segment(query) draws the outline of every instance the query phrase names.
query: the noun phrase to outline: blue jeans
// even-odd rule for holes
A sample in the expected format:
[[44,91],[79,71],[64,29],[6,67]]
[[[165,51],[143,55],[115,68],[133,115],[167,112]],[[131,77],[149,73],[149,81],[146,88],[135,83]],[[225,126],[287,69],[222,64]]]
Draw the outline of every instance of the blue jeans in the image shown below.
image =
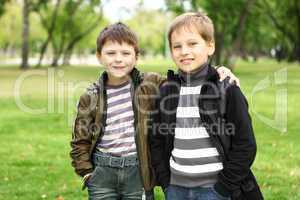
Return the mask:
[[201,187],[189,188],[178,186],[173,185],[169,185],[167,189],[166,190],[165,197],[166,195],[166,200],[230,200],[230,197],[224,197],[216,192],[213,187],[209,187],[207,188]]
[[87,183],[88,190],[89,200],[141,200],[143,193],[143,187],[141,183],[141,179],[137,162],[130,163],[132,159],[127,162],[128,160],[125,162],[123,161],[119,162],[118,157],[114,160],[110,160],[110,155],[103,153],[96,153],[93,160],[96,167]]

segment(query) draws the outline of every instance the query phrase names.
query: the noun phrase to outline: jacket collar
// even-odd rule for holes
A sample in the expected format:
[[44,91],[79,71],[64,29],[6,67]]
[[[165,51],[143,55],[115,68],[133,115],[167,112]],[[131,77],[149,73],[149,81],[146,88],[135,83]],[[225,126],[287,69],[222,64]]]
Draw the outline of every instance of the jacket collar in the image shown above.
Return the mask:
[[188,84],[195,84],[200,83],[204,81],[208,70],[208,64],[206,63],[196,69],[191,72],[185,72],[179,69],[178,72],[178,74],[182,82]]
[[[141,79],[140,71],[138,69],[134,68],[133,69],[130,73],[130,77],[133,83],[134,87],[136,87],[140,84],[142,80]],[[99,81],[99,83],[100,89],[104,87],[107,81],[108,77],[108,75],[106,71],[104,71],[101,75],[98,81]]]
[[[216,69],[209,64],[208,65],[207,73],[205,77],[205,81],[212,82],[217,82],[219,80],[219,76]],[[177,73],[176,75],[173,70],[168,70],[167,77],[169,81],[174,81],[178,83],[180,83],[180,77]]]

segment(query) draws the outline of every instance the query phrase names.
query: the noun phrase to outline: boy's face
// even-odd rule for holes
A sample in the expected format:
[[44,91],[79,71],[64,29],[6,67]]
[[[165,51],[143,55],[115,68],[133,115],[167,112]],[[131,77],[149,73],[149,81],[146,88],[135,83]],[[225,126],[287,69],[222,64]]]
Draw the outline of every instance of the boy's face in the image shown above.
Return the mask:
[[109,78],[121,79],[126,78],[129,73],[131,72],[135,65],[137,60],[135,52],[133,46],[125,42],[119,43],[115,41],[114,41],[109,40],[105,42],[101,51],[101,54],[97,53],[97,56],[101,64],[105,67],[108,74]]
[[214,42],[206,42],[199,33],[194,26],[189,27],[183,27],[176,30],[171,34],[171,49],[172,57],[175,63],[179,69],[185,72],[190,72],[198,68],[203,64],[207,62],[209,56],[214,53]]

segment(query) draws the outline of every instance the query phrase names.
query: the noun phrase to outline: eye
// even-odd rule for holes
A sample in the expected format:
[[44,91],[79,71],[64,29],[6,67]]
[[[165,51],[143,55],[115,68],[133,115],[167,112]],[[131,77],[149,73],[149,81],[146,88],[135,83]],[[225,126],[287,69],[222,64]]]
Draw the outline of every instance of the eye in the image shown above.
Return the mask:
[[123,52],[123,55],[127,56],[132,54],[129,52]]
[[190,46],[194,46],[198,44],[197,42],[190,42],[189,44]]
[[175,45],[174,44],[173,49],[177,49],[181,48],[181,45]]
[[116,53],[112,51],[110,51],[105,53],[108,55],[114,55]]

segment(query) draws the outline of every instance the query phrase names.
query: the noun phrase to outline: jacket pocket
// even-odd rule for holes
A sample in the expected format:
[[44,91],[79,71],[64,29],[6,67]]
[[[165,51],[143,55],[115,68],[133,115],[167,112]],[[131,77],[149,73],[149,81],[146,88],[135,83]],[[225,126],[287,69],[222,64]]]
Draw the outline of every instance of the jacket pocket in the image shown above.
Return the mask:
[[262,200],[264,199],[260,190],[255,180],[249,179],[251,180],[248,180],[242,184],[239,190],[234,191],[232,196],[232,200]]

